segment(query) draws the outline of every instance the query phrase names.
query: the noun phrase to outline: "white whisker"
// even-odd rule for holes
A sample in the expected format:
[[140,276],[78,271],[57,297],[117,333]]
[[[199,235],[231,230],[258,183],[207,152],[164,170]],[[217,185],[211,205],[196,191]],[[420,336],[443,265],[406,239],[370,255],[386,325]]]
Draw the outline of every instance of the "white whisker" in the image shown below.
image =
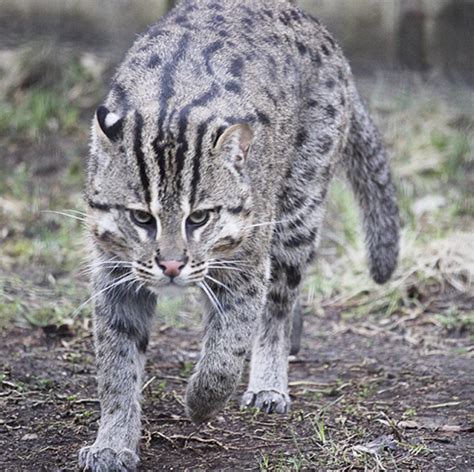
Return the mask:
[[84,275],[90,275],[100,270],[106,270],[106,272],[110,274],[115,269],[130,269],[133,267],[131,263],[126,261],[115,261],[109,260],[111,261],[101,261],[90,263],[89,266],[84,268],[79,271],[79,274]]
[[126,274],[113,283],[95,293],[88,299],[84,302],[77,308],[74,311],[71,316],[73,319],[81,310],[85,306],[100,295],[118,286],[129,282],[135,279],[135,275],[128,273],[130,274]]
[[125,288],[128,292],[133,286],[133,285],[137,283],[137,280],[134,274],[130,274],[133,275],[133,278],[125,283],[127,284]]
[[91,215],[85,212],[74,209],[62,209],[61,211],[65,212],[69,212],[76,213],[83,216],[90,218],[94,218]]
[[223,270],[227,270],[239,272],[244,273],[248,273],[248,271],[240,268],[226,266],[224,265],[217,265],[219,266],[213,265],[209,265],[208,268],[210,269]]
[[224,260],[219,258],[215,258],[213,259],[209,259],[208,262],[218,261],[221,262],[238,263],[249,263],[252,261],[246,260]]
[[111,266],[118,267],[132,267],[132,263],[131,262],[123,261],[115,261],[112,260],[108,261],[103,261],[93,262],[89,265],[92,267],[97,267],[95,268],[102,267],[107,267]]
[[220,303],[216,297],[214,293],[210,288],[207,283],[203,280],[203,281],[199,282],[198,285],[207,295],[211,303],[220,315],[224,318],[225,318],[225,314],[223,309]]
[[226,290],[231,294],[234,296],[235,296],[235,293],[227,286],[219,281],[208,275],[207,274],[204,278],[211,280],[213,282],[218,285],[222,287]]
[[213,263],[217,263],[228,264],[244,266],[251,266],[251,261],[231,260],[214,259],[210,259],[208,262],[212,264]]
[[201,276],[197,276],[199,277],[195,277],[186,279],[186,282],[191,283],[197,283],[203,280],[205,278]]
[[44,210],[40,212],[43,213],[49,213],[63,216],[68,217],[75,220],[80,221],[86,224],[89,224],[90,222],[88,219],[79,217],[80,216],[74,215],[73,215],[63,212],[51,210]]
[[144,282],[142,282],[138,285],[136,289],[136,290],[137,295],[144,286],[145,286],[146,282],[145,280]]

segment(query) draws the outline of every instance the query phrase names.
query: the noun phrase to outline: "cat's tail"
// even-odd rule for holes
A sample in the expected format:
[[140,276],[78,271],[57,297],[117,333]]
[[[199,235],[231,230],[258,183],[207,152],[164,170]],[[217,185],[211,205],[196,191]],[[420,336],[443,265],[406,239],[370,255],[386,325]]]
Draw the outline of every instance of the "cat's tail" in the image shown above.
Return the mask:
[[343,162],[349,181],[361,207],[364,221],[365,235],[371,277],[378,283],[384,283],[389,279],[396,267],[399,250],[399,215],[395,189],[392,181],[389,163],[385,149],[375,126],[359,96],[354,95],[354,106],[349,137],[344,152]]

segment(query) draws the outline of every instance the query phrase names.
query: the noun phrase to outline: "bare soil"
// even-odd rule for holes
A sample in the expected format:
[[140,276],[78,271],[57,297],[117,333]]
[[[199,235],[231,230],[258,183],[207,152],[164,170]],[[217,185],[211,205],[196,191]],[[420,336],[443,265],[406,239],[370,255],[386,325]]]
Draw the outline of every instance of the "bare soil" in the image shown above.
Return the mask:
[[[198,429],[184,416],[183,395],[191,366],[199,354],[199,332],[193,328],[180,329],[168,326],[157,326],[149,351],[148,379],[144,389],[143,436],[141,446],[141,471],[172,470],[442,470],[474,471],[474,363],[468,337],[461,332],[450,333],[436,325],[429,313],[405,318],[344,319],[336,306],[322,315],[306,314],[303,347],[299,355],[291,359],[290,376],[293,410],[288,416],[263,415],[252,411],[239,412],[238,400],[245,386],[243,381],[225,411],[211,423]],[[91,336],[86,326],[75,330],[16,328],[1,333],[0,344],[2,383],[0,394],[0,470],[5,471],[63,471],[76,470],[78,448],[94,441],[99,417]],[[450,303],[449,294],[444,294],[432,303]],[[473,299],[467,298],[461,302],[472,309]]]

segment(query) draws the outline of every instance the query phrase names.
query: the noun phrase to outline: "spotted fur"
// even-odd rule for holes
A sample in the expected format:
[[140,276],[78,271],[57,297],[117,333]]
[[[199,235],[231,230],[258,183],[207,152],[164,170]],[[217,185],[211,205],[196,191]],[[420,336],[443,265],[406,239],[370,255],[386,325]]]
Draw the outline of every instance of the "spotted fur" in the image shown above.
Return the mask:
[[[80,452],[81,465],[92,470],[134,470],[138,461],[137,451],[140,432],[140,391],[145,354],[156,295],[171,282],[178,286],[199,285],[207,298],[202,355],[189,381],[186,394],[187,414],[197,423],[209,420],[226,404],[240,377],[247,352],[252,352],[249,386],[241,402],[268,412],[287,412],[290,406],[287,384],[288,353],[298,351],[302,309],[297,304],[299,287],[307,265],[313,261],[320,236],[329,184],[339,162],[345,169],[363,212],[371,274],[379,284],[387,280],[395,268],[398,251],[398,212],[387,158],[378,133],[357,93],[348,64],[336,42],[318,20],[303,12],[290,0],[186,0],[137,39],[115,75],[110,92],[94,119],[86,195],[94,250],[95,334],[102,417],[96,442]],[[162,260],[183,260],[183,270],[173,279],[164,274]],[[151,216],[152,224],[142,225],[133,220],[136,210]],[[192,225],[190,218],[205,209],[206,223],[200,226]]]

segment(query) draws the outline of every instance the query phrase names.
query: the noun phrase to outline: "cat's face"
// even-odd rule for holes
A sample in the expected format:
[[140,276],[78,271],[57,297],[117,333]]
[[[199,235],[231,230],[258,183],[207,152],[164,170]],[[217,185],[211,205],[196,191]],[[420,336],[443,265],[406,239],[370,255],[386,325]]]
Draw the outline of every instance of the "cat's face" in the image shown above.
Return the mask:
[[170,284],[182,286],[203,282],[211,270],[242,270],[241,265],[235,259],[236,253],[252,232],[252,203],[246,163],[253,134],[248,125],[240,124],[218,130],[209,123],[189,127],[187,137],[176,140],[156,136],[147,130],[146,121],[138,113],[129,114],[126,121],[102,108],[98,109],[97,122],[94,130],[87,196],[91,212],[91,228],[94,239],[111,263],[103,266],[110,269],[117,260],[116,266],[131,273],[136,281],[141,282],[153,291]]

